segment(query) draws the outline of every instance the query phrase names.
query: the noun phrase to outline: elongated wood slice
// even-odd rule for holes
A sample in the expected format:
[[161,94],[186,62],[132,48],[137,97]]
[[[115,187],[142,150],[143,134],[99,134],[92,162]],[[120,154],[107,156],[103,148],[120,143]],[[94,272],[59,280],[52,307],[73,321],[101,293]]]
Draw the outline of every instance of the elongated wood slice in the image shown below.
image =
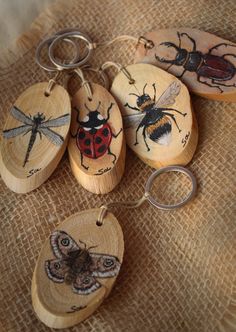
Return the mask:
[[154,47],[150,49],[146,48],[141,44],[138,45],[135,56],[135,64],[140,62],[152,64],[161,68],[171,73],[182,80],[191,91],[197,94],[210,99],[222,100],[236,102],[236,44],[224,39],[218,37],[212,34],[195,29],[183,28],[177,29],[168,29],[149,32],[143,36],[154,43]]
[[94,312],[104,299],[109,294],[118,274],[123,260],[124,246],[123,234],[120,226],[113,214],[108,212],[101,227],[96,224],[99,213],[99,209],[93,209],[78,213],[70,217],[60,224],[51,234],[49,239],[44,243],[37,261],[32,280],[32,301],[35,312],[39,319],[48,326],[54,328],[65,328],[77,324],[86,318]]
[[195,118],[191,108],[190,98],[188,90],[184,84],[172,75],[154,66],[147,64],[134,64],[126,67],[126,69],[134,80],[134,84],[130,84],[129,80],[122,70],[115,78],[111,88],[111,92],[116,99],[121,109],[124,125],[126,141],[130,148],[145,162],[149,165],[156,168],[169,165],[185,165],[191,160],[196,148],[198,135],[197,126]]
[[91,86],[93,95],[90,101],[83,86],[73,97],[72,102],[72,114],[71,133],[68,148],[70,162],[73,173],[80,184],[86,189],[97,194],[110,192],[120,181],[124,172],[125,160],[125,146],[121,113],[118,106],[112,95],[106,89],[99,85],[93,83]]
[[11,108],[3,132],[3,137],[1,146],[0,161],[0,168],[1,176],[6,185],[12,190],[18,193],[26,193],[38,187],[47,180],[58,164],[66,148],[71,115],[71,107],[69,95],[65,89],[58,85],[54,86],[49,96],[44,95],[49,82],[44,82],[35,84],[22,93]]

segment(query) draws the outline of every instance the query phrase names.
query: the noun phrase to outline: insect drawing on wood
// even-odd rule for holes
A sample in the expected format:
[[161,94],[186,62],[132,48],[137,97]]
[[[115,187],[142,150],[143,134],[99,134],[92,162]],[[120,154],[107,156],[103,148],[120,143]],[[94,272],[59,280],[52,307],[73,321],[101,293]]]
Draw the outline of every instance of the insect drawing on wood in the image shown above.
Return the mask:
[[30,153],[33,147],[36,140],[37,134],[39,134],[41,140],[42,138],[42,134],[48,139],[55,145],[59,146],[63,144],[64,140],[62,136],[52,130],[50,127],[58,127],[63,126],[70,121],[70,117],[69,113],[54,119],[50,119],[46,120],[44,114],[39,112],[33,116],[30,115],[28,116],[15,106],[11,110],[11,115],[17,120],[25,124],[24,125],[10,129],[8,129],[3,131],[3,137],[7,139],[15,137],[22,134],[25,135],[31,133],[26,153],[23,164],[23,168],[29,160]]
[[118,275],[121,264],[117,257],[111,255],[94,253],[90,252],[90,249],[97,247],[95,246],[86,249],[86,244],[79,240],[79,241],[84,247],[79,246],[65,231],[56,230],[51,234],[50,241],[51,247],[56,259],[47,260],[45,263],[45,270],[49,279],[57,283],[65,283],[71,286],[74,293],[81,295],[87,295],[95,291],[101,287],[101,283],[96,278],[105,278],[114,277]]
[[[155,57],[159,62],[164,63],[170,64],[167,70],[174,65],[183,67],[183,71],[179,77],[179,78],[183,77],[186,72],[195,72],[197,76],[197,81],[210,87],[216,88],[222,93],[225,91],[220,87],[236,87],[236,83],[231,84],[227,82],[233,79],[236,72],[236,68],[232,62],[231,62],[233,58],[236,58],[236,54],[230,53],[228,52],[220,56],[218,55],[214,55],[213,53],[218,50],[222,47],[236,47],[236,45],[224,43],[220,43],[210,48],[207,53],[203,53],[197,50],[196,41],[186,33],[181,33],[177,32],[179,42],[178,46],[172,42],[163,42],[159,44],[169,48],[173,48],[177,51],[175,58],[171,60],[159,57],[156,53]],[[193,46],[191,52],[186,49],[181,47],[181,37],[186,36]],[[211,82],[204,81],[203,82],[202,78],[209,79]]]
[[74,136],[72,133],[72,137],[76,138],[76,143],[81,155],[81,165],[87,170],[90,168],[83,163],[83,156],[93,159],[97,159],[103,156],[106,152],[113,157],[112,161],[114,165],[117,159],[116,155],[112,152],[110,146],[113,138],[117,138],[122,131],[122,127],[116,134],[112,132],[111,127],[108,122],[110,118],[110,113],[114,104],[111,103],[107,111],[107,116],[105,119],[99,111],[99,108],[102,102],[100,102],[95,110],[90,110],[86,104],[83,106],[89,111],[82,121],[79,120],[79,108],[74,108],[77,113],[77,120],[76,120],[79,125],[77,132]]
[[171,112],[175,112],[185,117],[187,113],[183,113],[173,108],[167,107],[175,104],[175,98],[179,95],[181,87],[178,82],[172,82],[159,98],[156,102],[156,88],[155,83],[152,84],[154,91],[154,97],[152,100],[151,96],[145,93],[146,83],[143,89],[143,94],[139,96],[133,93],[128,94],[137,96],[137,102],[136,100],[137,107],[131,106],[127,103],[124,106],[136,111],[138,111],[138,113],[127,115],[123,117],[125,128],[136,127],[136,139],[134,145],[139,144],[137,136],[139,131],[142,127],[142,134],[147,150],[147,151],[151,151],[147,141],[147,137],[154,142],[163,145],[169,145],[171,137],[172,125],[171,119],[178,129],[179,133],[181,131],[176,120],[175,115]]

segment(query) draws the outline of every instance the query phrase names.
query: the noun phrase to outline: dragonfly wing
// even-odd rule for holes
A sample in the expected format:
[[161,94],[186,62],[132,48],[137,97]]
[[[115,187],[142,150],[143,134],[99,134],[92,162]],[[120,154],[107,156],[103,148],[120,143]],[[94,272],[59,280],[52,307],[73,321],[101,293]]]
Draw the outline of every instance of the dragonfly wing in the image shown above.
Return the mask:
[[6,130],[3,131],[3,137],[6,138],[12,138],[31,130],[32,128],[32,126],[30,125],[24,125],[22,126]]
[[134,114],[123,116],[124,128],[137,127],[144,117],[145,115],[145,113],[138,113]]
[[62,136],[48,128],[43,128],[41,127],[37,130],[39,130],[39,132],[43,133],[53,144],[59,146],[63,144],[64,142],[64,140]]
[[156,103],[155,106],[155,107],[159,108],[163,107],[167,107],[172,105],[175,103],[175,99],[178,95],[180,91],[181,87],[180,83],[175,81],[174,80],[168,87],[159,98]]
[[46,121],[41,124],[40,123],[40,128],[53,127],[58,127],[62,126],[66,124],[70,121],[70,114],[68,114],[70,113],[66,114],[57,118],[49,120]]
[[30,117],[26,115],[19,109],[15,106],[13,106],[10,112],[11,114],[15,119],[28,125],[33,125],[34,123],[34,122]]

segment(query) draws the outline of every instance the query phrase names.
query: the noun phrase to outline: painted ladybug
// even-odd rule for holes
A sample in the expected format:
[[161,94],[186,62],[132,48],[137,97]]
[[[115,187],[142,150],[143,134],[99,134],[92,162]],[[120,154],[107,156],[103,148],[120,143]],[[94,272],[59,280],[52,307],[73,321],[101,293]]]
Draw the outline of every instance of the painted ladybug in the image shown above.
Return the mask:
[[113,156],[113,164],[115,164],[117,158],[115,154],[111,152],[110,147],[111,142],[113,137],[115,138],[121,133],[122,129],[116,134],[113,133],[109,124],[108,123],[110,116],[110,112],[114,104],[115,103],[111,103],[107,111],[107,118],[104,118],[98,110],[101,104],[99,101],[98,107],[94,110],[90,110],[85,103],[85,106],[89,112],[83,119],[81,122],[79,119],[79,112],[78,108],[74,108],[77,112],[77,120],[79,127],[77,133],[74,137],[76,137],[76,143],[80,151],[81,155],[81,164],[85,169],[89,168],[83,164],[83,156],[93,159],[98,159],[106,153]]

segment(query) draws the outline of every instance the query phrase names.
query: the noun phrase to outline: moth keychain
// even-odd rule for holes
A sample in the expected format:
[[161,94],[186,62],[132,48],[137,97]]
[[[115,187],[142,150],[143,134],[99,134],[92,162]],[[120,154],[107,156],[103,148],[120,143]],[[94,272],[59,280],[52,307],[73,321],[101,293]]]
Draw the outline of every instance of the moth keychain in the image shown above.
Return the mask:
[[[130,202],[115,202],[93,209],[80,212],[70,217],[60,224],[51,234],[49,238],[44,244],[39,255],[33,275],[32,284],[32,303],[37,316],[43,323],[52,328],[64,328],[72,326],[82,321],[92,314],[109,294],[120,270],[123,259],[124,249],[124,242],[122,230],[115,216],[109,211],[112,207],[117,206],[128,208],[137,208],[147,201],[155,207],[160,209],[169,210],[177,208],[184,205],[193,198],[196,192],[196,179],[190,171],[180,166],[171,166],[155,171],[149,178],[145,187],[145,192],[142,198],[136,201]],[[168,172],[180,172],[187,176],[191,183],[191,190],[185,199],[177,204],[167,205],[161,204],[152,197],[151,192],[154,180],[161,174]]]
[[166,70],[182,80],[187,86],[193,92],[207,98],[235,102],[236,100],[236,44],[218,37],[209,33],[195,29],[185,28],[179,28],[177,29],[167,29],[154,31],[144,34],[144,38],[150,42],[147,46],[139,43],[135,55],[135,62],[138,63],[142,62],[152,64]]
[[155,168],[171,165],[185,165],[191,160],[196,148],[198,136],[197,125],[195,117],[192,108],[188,91],[184,84],[175,77],[156,67],[148,64],[134,64],[123,67],[121,65],[111,62],[106,62],[100,68],[104,70],[111,66],[115,66],[118,70],[118,74],[114,78],[110,91],[116,99],[120,107],[124,123],[126,141],[129,147],[146,163]]

